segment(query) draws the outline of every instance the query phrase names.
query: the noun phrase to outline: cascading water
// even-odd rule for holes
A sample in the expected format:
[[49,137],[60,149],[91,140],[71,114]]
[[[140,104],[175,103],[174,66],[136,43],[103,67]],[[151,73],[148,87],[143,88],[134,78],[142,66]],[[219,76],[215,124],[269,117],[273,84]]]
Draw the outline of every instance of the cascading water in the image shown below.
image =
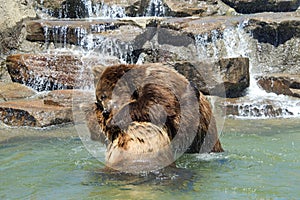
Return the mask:
[[95,15],[96,17],[100,17],[117,18],[121,18],[126,17],[125,10],[121,7],[113,5],[114,6],[109,6],[105,4],[102,4],[99,8],[99,6],[96,7],[95,11]]
[[110,38],[102,36],[96,36],[92,34],[88,35],[82,40],[81,45],[83,49],[87,52],[91,53],[92,52],[97,53],[102,56],[104,56],[117,57],[120,61],[122,63],[133,63],[133,48],[131,44],[123,42],[115,38]]
[[53,42],[56,48],[65,48],[67,44],[67,40],[68,26],[67,25],[63,26],[56,26],[49,28],[48,26],[44,26],[44,31],[45,43],[48,48],[50,42],[50,38],[54,39],[53,40]]
[[[248,89],[246,98],[248,103],[240,103],[238,110],[240,116],[248,118],[255,117],[299,116],[300,112],[297,108],[299,104],[299,100],[288,97],[284,97],[272,93],[268,93],[261,89],[257,84],[255,77],[259,75],[256,69],[259,62],[257,56],[258,50],[260,44],[247,33],[244,29],[248,22],[247,20],[243,20],[236,26],[229,26],[222,30],[217,29],[201,34],[195,36],[195,43],[199,60],[208,59],[218,59],[226,57],[249,57],[250,85]],[[114,29],[114,24],[91,24],[88,28],[78,26],[72,34],[67,25],[63,26],[44,27],[45,39],[46,46],[49,46],[50,39],[54,42],[54,47],[58,50],[64,49],[64,51],[69,50],[68,47],[69,42],[67,40],[68,35],[74,35],[76,39],[71,42],[76,45],[76,53],[80,52],[85,58],[91,55],[102,57],[113,57],[118,59],[120,63],[133,63],[133,45],[129,42],[123,42],[115,38],[99,34],[110,29]],[[98,4],[94,4],[89,0],[82,0],[88,13],[90,19],[101,16],[102,17],[116,18],[126,16],[124,10],[114,6],[108,6],[102,2]],[[162,0],[151,0],[145,14],[147,16],[165,16],[166,9]],[[266,114],[265,110],[269,110],[269,105],[273,106],[271,114]]]
[[258,118],[281,117],[300,117],[299,99],[267,92],[259,87],[255,78],[258,74],[256,71],[254,66],[258,64],[257,53],[260,44],[252,38],[250,34],[245,32],[244,27],[248,24],[247,20],[245,20],[235,27],[231,26],[226,28],[223,32],[217,30],[213,30],[208,33],[194,36],[199,60],[208,59],[218,59],[224,57],[245,57],[249,58],[250,86],[248,89],[246,97],[244,97],[241,103],[237,103],[238,111],[238,117],[245,118]]
[[145,16],[152,16],[161,17],[165,16],[166,10],[165,6],[164,5],[162,0],[150,0],[148,7],[146,11]]
[[58,18],[84,18],[82,17],[89,18],[119,18],[126,17],[125,10],[125,9],[119,6],[113,5],[109,5],[103,2],[94,2],[90,0],[81,0],[80,4],[76,5],[78,6],[73,7],[73,4],[65,4],[60,8],[58,8],[54,11],[44,7],[44,1],[40,1],[39,5],[37,9],[40,10],[40,17],[44,19],[55,17]]

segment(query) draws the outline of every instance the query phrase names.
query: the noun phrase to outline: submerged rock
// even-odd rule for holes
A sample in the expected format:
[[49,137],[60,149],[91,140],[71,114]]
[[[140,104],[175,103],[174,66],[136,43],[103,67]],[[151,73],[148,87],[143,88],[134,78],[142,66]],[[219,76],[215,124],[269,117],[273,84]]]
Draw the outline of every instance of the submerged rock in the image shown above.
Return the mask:
[[[91,104],[95,101],[95,97],[94,93],[89,91],[75,90],[57,90],[42,94],[36,95],[36,98],[16,100],[14,101],[9,101],[0,103],[0,120],[9,125],[16,126],[25,126],[40,127],[44,127],[66,123],[74,122],[74,116],[76,116],[76,122],[81,124],[85,119],[80,119],[80,117],[77,117],[81,112],[87,112],[86,109],[81,109],[82,105]],[[10,88],[17,89],[22,89],[20,94],[25,86],[21,87],[18,83],[14,83]],[[15,96],[20,93],[16,92]]]
[[228,99],[224,100],[223,99],[224,103],[219,105],[222,109],[224,115],[229,116],[240,118],[265,118],[286,117],[291,117],[298,114],[293,112],[290,107],[285,107],[279,104],[275,101],[266,99],[266,100],[261,99],[253,100],[245,98],[241,98],[237,99]]

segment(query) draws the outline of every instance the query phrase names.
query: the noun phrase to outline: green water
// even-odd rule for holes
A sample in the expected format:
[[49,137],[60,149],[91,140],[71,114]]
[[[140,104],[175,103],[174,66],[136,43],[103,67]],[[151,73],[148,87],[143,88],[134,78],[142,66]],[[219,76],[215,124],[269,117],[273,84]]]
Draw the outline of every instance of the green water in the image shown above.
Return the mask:
[[53,128],[49,130],[38,130],[27,128],[14,128],[0,127],[0,159],[1,163],[0,170],[0,199],[300,199],[300,126],[299,119],[277,119],[275,120],[226,120],[221,140],[226,152],[221,154],[186,155],[177,162],[178,169],[167,169],[162,172],[145,176],[132,176],[106,173],[101,170],[103,166],[99,161],[91,156],[85,148],[71,125],[61,128]]

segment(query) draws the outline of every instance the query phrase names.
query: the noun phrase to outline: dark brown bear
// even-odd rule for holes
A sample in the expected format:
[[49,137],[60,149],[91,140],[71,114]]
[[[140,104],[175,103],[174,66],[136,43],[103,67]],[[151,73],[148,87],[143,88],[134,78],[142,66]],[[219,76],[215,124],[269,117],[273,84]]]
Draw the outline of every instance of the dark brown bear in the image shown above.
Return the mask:
[[[216,125],[209,103],[203,95],[196,88],[191,85],[185,77],[169,67],[161,64],[148,64],[146,65],[117,65],[109,67],[105,69],[96,85],[96,89],[97,107],[96,112],[98,121],[106,137],[110,141],[107,152],[107,163],[117,163],[117,156],[109,156],[120,150],[125,150],[130,147],[130,152],[140,152],[140,149],[157,149],[161,148],[155,140],[170,141],[168,149],[173,152],[174,157],[179,156],[185,152],[189,153],[220,152],[223,150],[219,141]],[[153,137],[148,131],[151,129],[160,136]],[[151,137],[152,144],[139,141],[148,140],[149,133]],[[138,131],[134,131],[132,127],[136,127]],[[166,150],[168,159],[170,154]],[[137,124],[141,124],[138,128]]]

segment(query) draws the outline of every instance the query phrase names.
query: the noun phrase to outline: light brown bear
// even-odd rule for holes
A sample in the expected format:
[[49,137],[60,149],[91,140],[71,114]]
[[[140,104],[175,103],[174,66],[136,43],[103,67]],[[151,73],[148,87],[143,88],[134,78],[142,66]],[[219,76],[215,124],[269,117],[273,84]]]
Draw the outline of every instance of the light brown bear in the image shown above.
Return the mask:
[[197,90],[186,78],[173,69],[162,64],[146,64],[144,65],[115,65],[107,68],[102,72],[101,76],[96,84],[96,89],[97,107],[96,111],[97,119],[104,134],[108,141],[106,157],[106,164],[110,167],[118,170],[125,171],[141,169],[140,171],[151,171],[151,169],[157,169],[172,164],[179,155],[186,153],[222,152],[223,150],[219,141],[216,125],[209,103],[202,93]]

